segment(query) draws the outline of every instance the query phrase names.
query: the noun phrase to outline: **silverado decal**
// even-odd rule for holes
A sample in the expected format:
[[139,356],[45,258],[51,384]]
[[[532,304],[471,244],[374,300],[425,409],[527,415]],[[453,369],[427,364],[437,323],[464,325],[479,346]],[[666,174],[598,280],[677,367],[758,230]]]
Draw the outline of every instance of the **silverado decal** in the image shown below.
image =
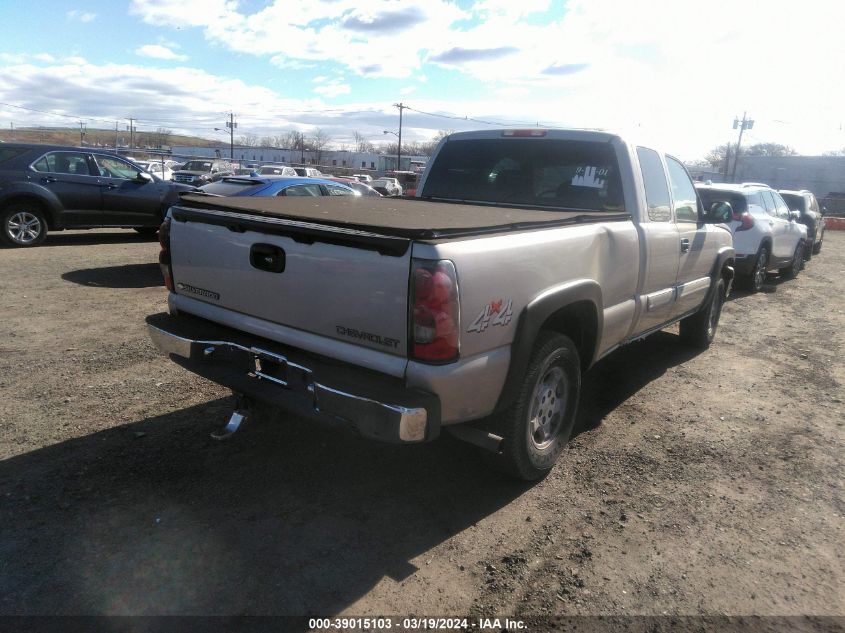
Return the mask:
[[181,282],[176,284],[178,290],[198,295],[204,297],[219,300],[220,296],[218,293],[208,290],[196,287]]
[[366,340],[370,342],[395,348],[398,347],[399,340],[382,336],[377,334],[366,332],[351,328],[347,328],[336,324],[336,329],[338,334],[354,338]]
[[481,312],[468,328],[467,332],[476,332],[480,333],[487,329],[488,326],[505,326],[512,320],[512,300],[508,300],[507,303],[500,299],[485,306]]

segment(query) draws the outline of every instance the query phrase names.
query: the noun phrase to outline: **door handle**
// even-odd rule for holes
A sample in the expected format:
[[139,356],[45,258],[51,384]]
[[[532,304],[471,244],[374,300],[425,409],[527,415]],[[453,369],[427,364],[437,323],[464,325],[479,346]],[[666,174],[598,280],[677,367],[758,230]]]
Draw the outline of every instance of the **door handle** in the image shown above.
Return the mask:
[[110,190],[118,188],[118,186],[114,184],[108,183],[110,184],[101,185],[105,188]]
[[682,238],[680,244],[681,248],[681,252],[684,253],[688,252],[690,248],[690,240],[687,238]]
[[43,178],[43,182],[48,183],[52,183],[57,182],[57,178],[49,176]]

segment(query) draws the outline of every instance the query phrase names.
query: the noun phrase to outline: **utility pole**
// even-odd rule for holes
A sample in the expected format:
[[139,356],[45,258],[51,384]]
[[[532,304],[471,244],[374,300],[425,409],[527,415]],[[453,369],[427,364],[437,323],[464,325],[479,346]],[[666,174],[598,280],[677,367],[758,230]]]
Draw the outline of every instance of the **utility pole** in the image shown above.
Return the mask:
[[115,151],[119,150],[118,149],[118,141],[119,127],[119,123],[117,120],[115,123]]
[[87,128],[87,124],[86,124],[81,121],[79,122],[80,130],[80,146],[84,146],[84,140],[85,132]]
[[10,122],[10,141],[14,140],[14,126],[13,122]]
[[134,130],[135,132],[134,119],[129,117],[130,125],[126,128],[130,133],[130,139],[129,148],[131,152],[134,146]]
[[233,160],[234,156],[233,148],[234,144],[233,140],[234,134],[234,130],[237,126],[237,124],[234,120],[234,113],[230,111],[230,119],[226,123],[226,127],[230,129],[230,160]]
[[408,106],[404,106],[402,102],[392,105],[399,108],[400,115],[399,122],[398,140],[397,155],[397,171],[401,170],[401,150],[402,130],[402,126],[403,110]]
[[735,152],[733,168],[731,176],[732,183],[735,179],[738,161],[740,156],[740,150],[743,133],[745,129],[752,129],[754,124],[753,120],[747,118],[747,112],[744,112],[743,117],[741,121],[736,117],[733,123],[733,129],[739,128],[739,135]]

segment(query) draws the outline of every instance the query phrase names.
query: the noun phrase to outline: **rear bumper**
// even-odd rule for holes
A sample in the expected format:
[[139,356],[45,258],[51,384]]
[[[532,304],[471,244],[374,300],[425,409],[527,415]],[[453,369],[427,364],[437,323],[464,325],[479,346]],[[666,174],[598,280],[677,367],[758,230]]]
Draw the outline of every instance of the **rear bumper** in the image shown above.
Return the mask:
[[158,349],[176,363],[192,372],[258,400],[307,417],[352,428],[365,437],[393,443],[418,443],[436,439],[440,430],[440,402],[436,395],[415,389],[410,389],[399,379],[314,355],[192,316],[161,313],[147,317],[149,335]]

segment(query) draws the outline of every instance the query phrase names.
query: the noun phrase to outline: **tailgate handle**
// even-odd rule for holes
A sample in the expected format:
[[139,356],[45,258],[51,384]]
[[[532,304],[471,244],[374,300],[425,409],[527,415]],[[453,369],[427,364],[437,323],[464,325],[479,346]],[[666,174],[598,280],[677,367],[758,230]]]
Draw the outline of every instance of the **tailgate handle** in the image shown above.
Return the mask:
[[257,243],[252,245],[250,252],[250,263],[255,268],[269,272],[279,273],[284,272],[286,259],[285,252],[282,248],[271,244]]

